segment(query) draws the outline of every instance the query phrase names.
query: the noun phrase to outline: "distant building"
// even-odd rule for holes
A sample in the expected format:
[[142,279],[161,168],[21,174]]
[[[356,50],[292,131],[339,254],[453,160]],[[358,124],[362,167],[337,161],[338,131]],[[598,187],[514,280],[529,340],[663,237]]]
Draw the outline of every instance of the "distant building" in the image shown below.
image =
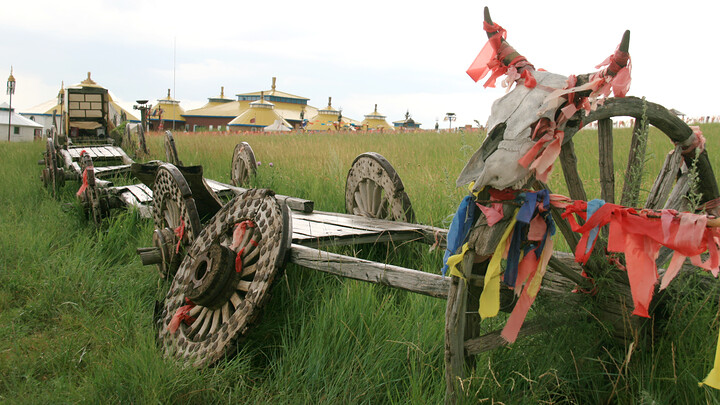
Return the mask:
[[[217,129],[221,129],[227,126],[232,119],[237,116],[240,111],[237,104],[233,99],[224,97],[224,87],[221,87],[221,91],[219,97],[212,97],[208,98],[208,102],[202,107],[186,111],[183,116],[189,131],[194,131],[199,127],[206,128],[212,130]],[[248,107],[244,105],[243,109]]]
[[[276,87],[276,78],[272,77],[271,89],[248,93],[236,94],[237,99],[233,101],[226,101],[213,105],[208,104],[198,109],[190,110],[184,114],[185,119],[191,131],[198,127],[215,128],[229,125],[233,121],[251,108],[250,103],[261,100],[261,94],[265,102],[272,104],[275,113],[294,128],[300,128],[304,119],[317,114],[317,108],[307,104],[309,99],[280,91]],[[221,93],[223,100],[228,100]],[[234,126],[238,125],[238,120]]]
[[307,104],[310,99],[276,90],[276,78],[273,76],[272,81],[271,89],[267,90],[249,93],[236,94],[238,102],[250,102],[260,100],[261,96],[268,102],[273,103],[275,112],[286,121],[294,128],[300,128],[303,120],[318,113],[316,108]]
[[323,109],[318,110],[316,115],[310,118],[306,128],[307,130],[316,131],[326,131],[335,130],[356,128],[360,127],[360,122],[343,116],[341,111],[339,111],[332,107],[332,97],[328,97],[328,105]]
[[407,110],[405,117],[405,119],[400,121],[394,121],[393,124],[395,128],[418,129],[418,127],[419,129],[421,124],[414,121],[410,116],[409,110],[408,112]]
[[386,116],[379,114],[377,108],[377,104],[376,104],[373,112],[369,114],[365,115],[365,119],[361,123],[362,129],[369,130],[392,130],[393,128],[386,120]]
[[[7,103],[2,103],[0,106],[0,141],[8,141],[8,134],[9,132],[10,142],[21,142],[32,141],[36,138],[41,138],[42,134],[43,126],[40,124],[22,116],[22,115],[15,113],[15,109],[11,109]],[[8,125],[10,125],[10,130],[8,133]]]
[[275,111],[275,104],[265,100],[263,93],[261,91],[260,99],[249,103],[249,108],[227,124],[232,129],[255,131],[262,131],[264,128],[272,125],[278,121],[284,126],[289,129],[293,126]]
[[180,102],[171,97],[171,90],[168,89],[167,97],[158,100],[158,102],[150,111],[148,119],[150,125],[150,129],[158,131],[163,130],[172,130],[173,128],[177,130],[185,130],[185,119],[183,116],[185,113],[184,109],[180,106]]
[[[61,85],[58,95],[54,98],[28,109],[19,114],[43,126],[43,133],[47,133],[53,125],[53,113],[56,117],[56,125],[60,127],[60,115],[67,112],[67,104],[64,106],[60,106],[60,99],[63,98],[65,103],[70,102],[64,96],[65,90],[64,85]],[[109,118],[111,127],[115,127],[121,124],[125,120],[134,123],[141,123],[138,118],[115,102],[110,91],[108,91],[109,100],[108,105]],[[89,87],[104,88],[91,79],[91,73],[88,71],[88,76],[84,81],[68,87],[74,88],[81,87]]]

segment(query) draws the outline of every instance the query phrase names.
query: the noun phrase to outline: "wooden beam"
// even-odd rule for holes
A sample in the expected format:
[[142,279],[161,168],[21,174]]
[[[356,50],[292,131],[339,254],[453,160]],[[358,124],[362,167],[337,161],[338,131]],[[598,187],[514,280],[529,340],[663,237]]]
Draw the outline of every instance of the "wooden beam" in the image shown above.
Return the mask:
[[599,164],[599,171],[601,190],[601,198],[608,203],[615,203],[615,183],[614,168],[613,145],[613,123],[611,118],[605,118],[598,121],[598,142]]
[[561,163],[566,184],[571,198],[577,200],[587,201],[587,196],[577,168],[577,157],[575,153],[573,140],[570,140],[562,145],[559,157]]
[[371,261],[324,251],[292,243],[290,251],[290,257],[289,261],[304,267],[329,273],[344,277],[388,286],[437,298],[447,298],[450,285],[450,277],[445,278],[439,275]]
[[649,195],[644,207],[650,209],[660,209],[668,199],[683,161],[680,146],[677,146],[674,150],[669,152],[665,158],[663,165],[651,188]]

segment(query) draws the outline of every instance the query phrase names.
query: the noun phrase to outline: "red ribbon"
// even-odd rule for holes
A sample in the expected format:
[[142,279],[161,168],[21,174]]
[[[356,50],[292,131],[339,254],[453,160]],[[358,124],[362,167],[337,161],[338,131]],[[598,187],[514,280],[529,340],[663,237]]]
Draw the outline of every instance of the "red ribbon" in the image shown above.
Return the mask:
[[169,333],[175,333],[179,327],[181,322],[185,322],[189,327],[195,320],[195,318],[190,316],[189,315],[190,310],[196,306],[190,299],[186,297],[185,299],[186,305],[180,307],[173,316],[168,326]]
[[[484,87],[495,87],[496,82],[499,77],[507,73],[510,67],[516,67],[519,69],[527,66],[532,67],[524,56],[518,56],[508,65],[504,65],[503,60],[515,51],[510,45],[503,41],[507,36],[507,31],[496,23],[490,24],[483,22],[483,27],[486,32],[496,34],[490,37],[480,52],[466,72],[476,83],[485,77],[488,73],[492,72],[488,80],[484,83]],[[525,79],[525,86],[533,89],[536,85],[536,81],[528,69],[524,69],[519,78]]]
[[175,253],[179,253],[179,251],[183,237],[185,236],[185,224],[183,220],[181,218],[181,224],[176,228],[174,230],[175,235],[178,237],[178,240]]
[[[245,220],[240,223],[235,225],[235,229],[233,233],[233,238],[231,246],[230,244],[230,249],[235,249],[239,247],[243,239],[248,228],[255,228],[254,222],[250,220]],[[236,273],[241,273],[243,265],[242,261],[242,257],[246,248],[244,247],[237,252],[235,260],[235,267]],[[253,240],[250,240],[250,244],[254,246],[258,245],[257,241]]]
[[82,195],[88,187],[89,186],[88,181],[88,176],[87,172],[88,168],[86,167],[83,171],[81,188],[80,186],[79,190],[76,192],[76,196],[81,197]]

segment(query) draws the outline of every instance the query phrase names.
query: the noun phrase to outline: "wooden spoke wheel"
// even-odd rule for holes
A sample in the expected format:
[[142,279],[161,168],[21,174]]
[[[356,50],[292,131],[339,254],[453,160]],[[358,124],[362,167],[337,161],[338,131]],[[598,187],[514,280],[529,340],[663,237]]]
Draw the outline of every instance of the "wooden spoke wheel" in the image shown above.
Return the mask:
[[[668,208],[682,210],[687,208],[685,196],[690,188],[687,168],[693,165],[694,153],[682,154],[682,146],[692,140],[693,130],[679,118],[660,105],[634,97],[608,99],[601,107],[586,116],[580,114],[580,120],[569,121],[559,159],[562,165],[564,178],[571,198],[586,201],[590,198],[601,198],[607,202],[631,207],[657,209]],[[677,146],[674,150],[670,151],[659,174],[655,180],[645,203],[639,202],[640,188],[640,179],[634,177],[643,169],[641,164],[645,159],[645,142],[639,137],[642,131],[640,127],[644,107],[646,111],[647,123],[657,128]],[[579,174],[573,140],[579,128],[597,121],[598,135],[599,174],[593,177],[599,179],[601,188],[599,197],[588,197],[584,187],[585,183]],[[625,169],[625,179],[621,195],[618,202],[615,195],[615,163],[613,159],[613,117],[634,117],[636,121],[629,153]],[[699,154],[695,163],[699,177],[698,190],[702,195],[701,203],[716,199],[720,194],[706,150]],[[580,237],[561,226],[561,230],[573,250]]]
[[54,142],[54,138],[48,137],[46,141],[46,149],[43,155],[44,167],[41,174],[41,178],[45,187],[47,187],[51,192],[54,197],[57,193],[58,189],[64,185],[65,180],[64,169],[58,166],[58,157]]
[[197,367],[210,366],[235,349],[235,342],[246,333],[256,319],[268,296],[268,291],[283,265],[291,234],[289,212],[286,207],[277,202],[271,190],[251,190],[236,197],[219,211],[190,247],[173,281],[165,300],[164,308],[159,321],[159,340],[165,355],[178,358]]
[[[571,199],[588,201],[593,198],[600,198],[607,202],[638,208],[687,210],[686,197],[690,188],[688,168],[692,166],[694,161],[699,179],[697,191],[702,193],[701,204],[719,197],[718,188],[706,151],[699,154],[695,161],[695,153],[682,154],[684,148],[692,144],[693,130],[679,118],[660,105],[633,97],[609,99],[589,115],[581,114],[579,120],[569,121],[565,133],[565,140],[559,157]],[[600,239],[595,248],[595,253],[583,268],[592,277],[601,278],[612,284],[597,294],[603,316],[615,326],[616,336],[620,339],[627,338],[627,315],[632,312],[632,302],[626,272],[612,271],[606,260],[598,260],[605,248],[604,243]],[[644,203],[640,201],[641,177],[645,155],[646,140],[642,139],[641,123],[644,109],[648,124],[654,126],[670,139],[677,146],[668,155]],[[577,168],[577,156],[574,149],[573,136],[578,136],[578,129],[596,121],[598,128],[598,151],[599,173],[590,178],[600,179],[600,196],[588,196],[585,189],[586,184],[581,177]],[[613,117],[634,117],[636,121],[627,162],[621,162],[626,177],[619,200],[615,195],[615,163],[613,159]],[[572,232],[566,220],[562,219],[557,211],[553,210],[554,218],[572,252],[579,241],[579,235]],[[672,251],[663,248],[656,262],[661,267],[670,257]],[[642,320],[633,317],[632,321],[637,327]],[[623,301],[631,306],[623,308]],[[538,187],[547,187],[538,183]]]
[[155,177],[153,192],[153,204],[152,213],[155,229],[153,236],[154,245],[160,249],[162,261],[157,267],[163,277],[172,277],[175,273],[181,262],[187,247],[191,245],[201,230],[199,214],[189,185],[178,168],[171,164],[167,163],[160,166]]
[[372,218],[411,222],[416,221],[409,197],[404,190],[404,186],[399,176],[390,163],[380,154],[373,152],[367,152],[356,157],[347,176],[345,195],[346,207],[347,212],[356,215]]
[[171,163],[174,165],[183,166],[183,164],[179,157],[173,135],[169,130],[165,132],[164,144],[167,162]]
[[231,178],[232,184],[238,187],[248,186],[250,178],[256,176],[257,164],[253,150],[247,142],[241,142],[236,145],[233,154],[231,166]]
[[109,197],[106,189],[99,187],[95,176],[94,167],[92,159],[87,153],[82,153],[80,160],[80,166],[82,170],[81,179],[81,185],[76,196],[80,201],[87,218],[92,220],[96,226],[100,226],[103,219],[109,217],[110,211]]
[[127,124],[125,127],[125,132],[123,138],[123,149],[131,152],[135,157],[149,154],[147,147],[144,132],[144,128],[142,124]]

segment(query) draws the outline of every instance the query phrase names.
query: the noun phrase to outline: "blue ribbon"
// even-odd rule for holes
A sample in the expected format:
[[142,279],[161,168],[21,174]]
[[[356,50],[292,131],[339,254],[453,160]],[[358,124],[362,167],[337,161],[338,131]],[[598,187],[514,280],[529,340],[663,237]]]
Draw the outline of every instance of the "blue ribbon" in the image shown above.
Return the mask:
[[447,237],[447,246],[443,261],[443,267],[441,271],[444,278],[448,268],[447,261],[449,257],[457,253],[467,236],[474,222],[475,207],[474,206],[474,198],[468,194],[461,202],[450,226]]
[[[588,202],[586,211],[587,213],[587,221],[589,221],[592,215],[605,204],[605,201],[601,199],[595,199]],[[597,235],[599,230],[599,226],[597,226],[590,230],[585,253],[588,253],[592,248]]]
[[[554,221],[548,211],[550,202],[548,190],[541,190],[536,192],[526,192],[519,195],[519,198],[523,200],[523,204],[518,211],[517,218],[508,252],[508,256],[505,270],[503,280],[508,286],[514,287],[516,283],[521,252],[525,255],[532,253],[539,259],[545,246],[548,235],[555,235],[555,229]],[[546,223],[547,228],[542,240],[538,245],[534,242],[528,244],[527,233],[530,221],[537,215],[541,215]],[[536,208],[538,200],[542,201],[544,211],[540,213]]]

